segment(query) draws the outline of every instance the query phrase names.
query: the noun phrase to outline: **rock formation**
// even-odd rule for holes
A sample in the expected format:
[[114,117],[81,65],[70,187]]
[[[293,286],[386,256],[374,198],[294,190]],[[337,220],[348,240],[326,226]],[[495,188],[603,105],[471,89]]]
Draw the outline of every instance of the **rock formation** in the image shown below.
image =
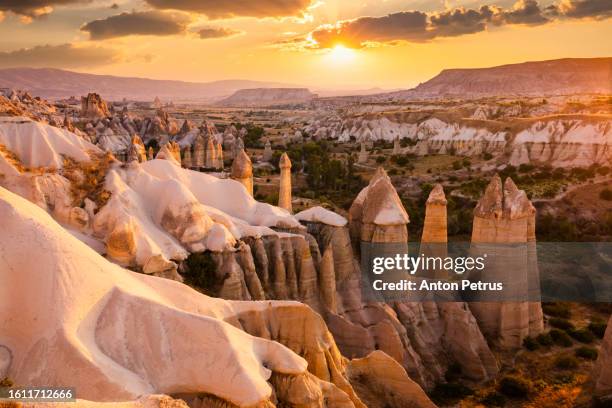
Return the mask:
[[421,241],[423,242],[440,243],[447,242],[447,208],[446,210],[447,201],[441,184],[436,184],[430,193],[426,203],[426,209],[422,236]]
[[148,150],[147,155],[148,160],[153,160],[154,158],[154,151],[152,147],[150,146]]
[[262,160],[265,162],[270,162],[272,158],[273,154],[272,147],[271,149],[271,144],[268,138],[267,137],[264,146],[264,150]]
[[224,167],[224,161],[223,152],[222,143],[218,143],[216,144],[217,152],[216,156],[217,158],[217,163],[216,168],[220,170],[222,170]]
[[361,142],[360,147],[360,152],[358,158],[358,163],[362,164],[367,163],[369,154],[368,153],[366,149],[366,146],[364,142]]
[[393,147],[392,155],[398,155],[401,153],[401,149],[399,137],[398,135],[394,140]]
[[349,210],[349,220],[352,240],[356,241],[390,243],[406,243],[408,239],[408,232],[406,226],[409,222],[409,218],[397,193],[384,169],[379,167],[368,185],[357,196]]
[[86,96],[81,98],[81,116],[84,117],[93,119],[96,118],[102,118],[111,116],[106,103],[97,93],[90,93]]
[[196,138],[194,145],[194,152],[192,166],[197,169],[203,168],[205,165],[206,154],[205,143],[203,138],[200,133]]
[[181,163],[181,159],[180,148],[177,143],[171,141],[163,145],[157,154],[156,158],[159,159],[171,160],[174,161],[180,165]]
[[213,169],[217,167],[217,159],[216,154],[217,152],[213,142],[213,138],[209,136],[208,141],[206,147],[206,154],[205,167],[208,169]]
[[182,159],[182,163],[183,167],[187,168],[191,168],[193,166],[192,159],[191,150],[188,146],[188,148],[184,149],[183,157]]
[[604,337],[595,366],[593,373],[593,377],[595,382],[595,396],[599,401],[603,403],[602,406],[607,406],[606,403],[612,403],[612,317],[610,317]]
[[231,171],[231,178],[236,180],[243,184],[247,191],[252,197],[253,193],[253,173],[251,160],[245,151],[241,150],[234,159],[232,164]]
[[280,174],[279,201],[278,206],[292,213],[292,197],[291,174],[291,162],[287,154],[283,153],[280,158],[279,162]]
[[[472,236],[472,246],[474,253],[479,254],[493,251],[495,255],[488,263],[485,272],[488,280],[512,283],[512,287],[517,289],[516,297],[537,296],[539,289],[539,280],[537,266],[537,257],[535,253],[535,209],[523,191],[518,189],[511,179],[507,178],[503,186],[500,176],[496,175],[490,182],[475,209]],[[503,302],[471,302],[470,308],[476,317],[483,333],[493,343],[503,348],[514,348],[521,347],[524,337],[537,335],[543,331],[543,317],[540,302]],[[506,245],[511,243],[523,244],[519,248]]]
[[131,141],[131,145],[128,151],[127,158],[128,162],[134,161],[141,162],[147,161],[146,150],[144,144],[141,139],[138,135],[134,135]]

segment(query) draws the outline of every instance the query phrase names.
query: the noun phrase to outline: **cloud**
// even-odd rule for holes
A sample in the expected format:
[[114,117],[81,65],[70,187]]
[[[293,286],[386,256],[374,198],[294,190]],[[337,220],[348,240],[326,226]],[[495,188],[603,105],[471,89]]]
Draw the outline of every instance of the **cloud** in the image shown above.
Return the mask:
[[131,35],[151,35],[164,36],[185,33],[188,24],[191,20],[187,13],[177,12],[167,12],[152,10],[153,11],[130,12],[126,12],[103,19],[95,20],[85,24],[81,27],[81,31],[88,32],[91,40],[100,40]]
[[235,36],[241,33],[241,31],[223,27],[207,27],[199,30],[198,34],[201,39],[211,39],[226,38]]
[[557,6],[552,6],[550,9],[553,14],[557,13],[570,18],[589,18],[602,19],[612,17],[612,1],[608,0],[564,0]]
[[53,6],[69,5],[79,3],[87,3],[92,0],[0,0],[0,12],[12,12],[12,13],[27,18],[23,21],[31,21],[31,20],[48,14],[53,11]]
[[227,18],[237,16],[244,16],[261,18],[268,17],[303,16],[311,3],[311,0],[144,0],[150,5],[159,9],[171,9],[180,10],[205,14],[211,19]]
[[324,25],[317,28],[302,40],[302,48],[330,48],[340,44],[348,47],[359,48],[375,43],[393,44],[401,41],[422,42],[441,37],[453,37],[485,31],[489,26],[518,25],[539,25],[548,23],[556,19],[569,18],[606,18],[612,16],[612,0],[562,0],[558,5],[552,5],[542,9],[536,0],[518,0],[512,8],[506,9],[493,5],[484,5],[479,8],[467,9],[461,7],[438,12],[426,13],[419,11],[403,11],[379,17],[361,17],[351,20],[341,21],[333,25]]
[[0,52],[0,68],[15,67],[39,67],[62,68],[69,68],[90,67],[111,64],[122,60],[122,54],[116,50],[102,47],[86,46],[84,47],[71,44],[64,44],[60,45],[45,45],[6,52]]

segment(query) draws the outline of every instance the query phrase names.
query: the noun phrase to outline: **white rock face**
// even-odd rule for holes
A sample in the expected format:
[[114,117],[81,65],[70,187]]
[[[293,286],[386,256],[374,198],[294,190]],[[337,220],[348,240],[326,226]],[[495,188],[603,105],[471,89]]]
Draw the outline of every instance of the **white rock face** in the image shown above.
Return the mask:
[[346,226],[348,222],[345,218],[338,214],[319,206],[316,206],[300,212],[294,215],[296,219],[300,221],[321,223],[332,226],[341,227]]
[[[12,360],[9,374],[18,384],[36,384],[42,381],[50,385],[70,384],[77,388],[82,398],[95,400],[132,399],[144,394],[187,392],[208,392],[239,405],[252,405],[270,397],[271,387],[266,381],[273,371],[296,375],[306,372],[306,361],[279,344],[253,337],[223,321],[233,319],[244,305],[234,311],[231,303],[218,299],[208,298],[178,283],[129,272],[107,261],[66,232],[41,209],[2,188],[0,194],[0,217],[4,220],[0,243],[2,303],[0,342],[11,351]],[[28,302],[18,302],[12,296],[28,296]],[[144,341],[156,343],[154,347],[144,347]],[[266,308],[267,304],[254,305],[255,309]],[[194,354],[199,344],[202,350]],[[30,256],[33,250],[38,257]],[[210,375],[198,375],[203,371]]]
[[[326,138],[337,139],[341,142],[347,142],[352,137],[357,141],[380,140],[393,141],[397,138],[406,138],[417,142],[414,146],[404,149],[404,153],[414,153],[419,155],[452,153],[465,156],[481,155],[484,151],[495,155],[508,154],[511,164],[516,166],[525,163],[548,164],[561,167],[572,167],[589,166],[593,164],[608,164],[612,158],[612,121],[604,118],[591,121],[574,119],[570,120],[556,119],[538,120],[525,129],[514,132],[510,130],[493,131],[481,126],[446,122],[436,118],[427,119],[421,122],[405,121],[401,118],[389,119],[385,116],[370,118],[331,115],[311,120],[304,130],[317,138]],[[479,109],[474,113],[475,119],[486,120],[484,109]]]
[[0,143],[17,156],[23,165],[33,168],[40,167],[59,169],[63,166],[62,155],[68,156],[79,162],[88,161],[91,153],[102,154],[101,150],[92,144],[68,131],[32,120],[24,117],[0,117]]

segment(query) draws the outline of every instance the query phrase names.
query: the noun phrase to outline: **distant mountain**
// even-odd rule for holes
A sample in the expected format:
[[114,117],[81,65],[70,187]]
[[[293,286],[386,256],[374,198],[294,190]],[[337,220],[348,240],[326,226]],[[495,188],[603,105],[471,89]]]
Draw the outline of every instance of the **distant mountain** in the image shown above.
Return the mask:
[[471,97],[501,95],[555,95],[581,93],[612,93],[612,58],[568,58],[555,60],[519,63],[488,68],[464,69],[446,69],[436,76],[412,89],[384,94],[379,96],[397,98],[453,96],[464,96]]
[[39,68],[12,68],[0,70],[0,88],[12,88],[29,90],[33,95],[51,99],[56,99],[84,95],[90,92],[98,92],[105,100],[120,100],[124,98],[132,100],[151,101],[157,96],[163,101],[214,101],[228,96],[240,89],[262,87],[286,87],[291,85],[281,83],[245,80],[226,80],[201,83],[170,80],[156,80],[143,78],[88,74],[56,69]]
[[260,88],[242,89],[237,91],[229,97],[218,102],[219,105],[228,106],[264,106],[306,102],[318,96],[312,93],[306,88],[273,88],[267,87],[265,88]]

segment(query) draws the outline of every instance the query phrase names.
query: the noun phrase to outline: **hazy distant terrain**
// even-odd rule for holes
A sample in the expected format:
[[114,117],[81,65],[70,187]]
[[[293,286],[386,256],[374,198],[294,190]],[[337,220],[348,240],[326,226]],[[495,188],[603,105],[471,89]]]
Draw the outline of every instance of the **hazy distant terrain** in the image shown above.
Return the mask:
[[612,58],[567,58],[555,60],[520,63],[487,68],[465,69],[445,69],[440,74],[410,90],[384,94],[395,98],[412,97],[451,96],[468,96],[472,97],[485,96],[514,95],[557,95],[579,93],[612,93]]
[[84,95],[90,92],[97,92],[104,98],[108,100],[119,100],[125,98],[132,100],[153,100],[157,95],[162,101],[171,100],[182,100],[209,101],[221,99],[242,88],[287,87],[287,84],[260,81],[240,80],[227,80],[201,83],[170,80],[157,80],[141,78],[86,74],[56,69],[16,68],[0,69],[0,88],[14,88],[28,90],[34,95],[53,99]]

